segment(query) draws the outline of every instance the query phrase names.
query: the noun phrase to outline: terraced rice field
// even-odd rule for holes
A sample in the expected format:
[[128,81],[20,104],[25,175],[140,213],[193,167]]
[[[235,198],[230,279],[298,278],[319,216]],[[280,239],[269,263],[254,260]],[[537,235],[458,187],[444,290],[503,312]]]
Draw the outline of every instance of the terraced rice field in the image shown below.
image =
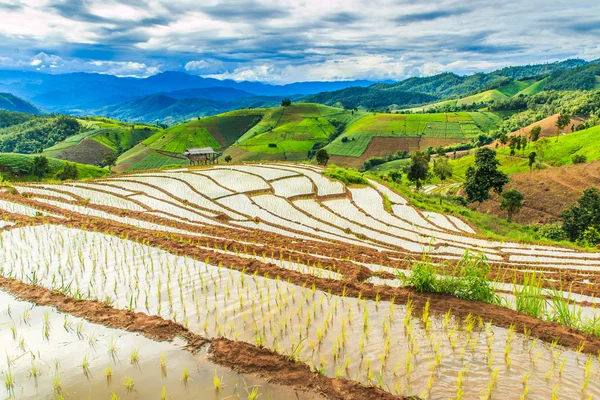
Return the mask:
[[[6,361],[0,361],[4,384],[0,391],[4,398],[220,398],[280,398],[385,399],[419,396],[423,398],[493,399],[508,393],[529,398],[597,398],[600,394],[599,337],[514,311],[521,304],[517,292],[527,285],[528,270],[544,275],[543,295],[556,296],[558,284],[569,281],[574,292],[567,305],[594,319],[600,255],[557,247],[487,240],[456,216],[421,211],[381,183],[349,187],[326,177],[318,167],[282,163],[221,166],[128,174],[100,180],[14,186],[18,194],[0,193],[0,323],[6,327],[0,334]],[[466,257],[490,264],[490,276],[505,306],[416,291],[405,284],[414,264],[423,260],[449,275]]]
[[[370,114],[356,120],[347,127],[344,133],[326,147],[327,151],[333,155],[340,156],[359,157],[363,155],[374,138],[385,137],[411,139],[428,139],[427,146],[423,145],[421,149],[436,145],[435,140],[439,140],[439,145],[445,145],[467,141],[488,130],[498,120],[490,113],[471,113],[461,112],[459,113],[412,114]],[[393,150],[405,150],[398,145]],[[419,148],[419,144],[415,147]]]

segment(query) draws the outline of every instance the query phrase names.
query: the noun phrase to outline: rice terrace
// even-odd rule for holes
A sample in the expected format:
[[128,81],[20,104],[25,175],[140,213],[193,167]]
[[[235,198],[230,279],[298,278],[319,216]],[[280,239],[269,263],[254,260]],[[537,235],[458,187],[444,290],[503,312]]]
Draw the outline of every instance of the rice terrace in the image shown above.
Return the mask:
[[0,400],[600,400],[600,44],[597,27],[600,3],[589,0],[511,2],[421,1],[304,1],[300,2],[144,0],[0,0]]

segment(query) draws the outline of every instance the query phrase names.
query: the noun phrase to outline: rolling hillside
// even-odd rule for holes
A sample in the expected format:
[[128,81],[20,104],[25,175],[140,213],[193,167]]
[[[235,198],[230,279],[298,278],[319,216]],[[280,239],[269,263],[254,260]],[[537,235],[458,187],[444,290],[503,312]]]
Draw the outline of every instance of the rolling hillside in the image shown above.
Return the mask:
[[105,155],[114,152],[124,152],[157,132],[158,128],[150,125],[128,124],[113,120],[96,118],[78,119],[82,132],[67,138],[51,147],[44,150],[43,154],[49,157],[81,163],[95,165],[102,163]]
[[359,168],[368,158],[387,156],[399,151],[411,152],[417,150],[424,150],[430,147],[446,146],[463,142],[468,142],[482,133],[487,132],[499,122],[500,118],[493,113],[464,112],[460,113],[416,114],[369,114],[355,121],[347,127],[343,133],[329,144],[325,148],[332,157],[331,162],[340,165],[345,165]]
[[31,103],[9,93],[0,93],[0,110],[3,110],[16,112],[20,112],[32,114],[41,114],[40,109],[35,106]]
[[153,169],[176,165],[188,165],[188,160],[180,154],[187,148],[202,147],[211,147],[217,151],[232,145],[241,136],[257,124],[270,109],[247,109],[222,114],[215,116],[197,119],[186,123],[177,125],[163,131],[156,133],[119,157],[115,170],[119,172],[132,170]]
[[[221,97],[221,92],[208,89],[198,89],[177,91],[169,94],[157,94],[140,98],[94,111],[93,114],[126,121],[143,122],[151,122],[160,121],[167,124],[172,124],[203,116],[209,116],[233,110],[251,107],[253,108],[270,107],[280,104],[282,97],[251,96],[246,96],[243,92],[228,88],[224,88],[226,95]],[[177,97],[188,95],[193,96],[201,95],[213,98],[197,98]],[[223,98],[226,100],[217,100]]]
[[[33,159],[38,155],[7,153],[0,153],[0,180],[9,181],[36,181],[39,179],[32,174]],[[79,175],[79,179],[97,178],[108,175],[110,172],[106,169],[84,164],[76,164]],[[54,175],[65,166],[67,161],[49,158],[49,171],[42,180],[50,180],[54,179]]]
[[388,107],[404,109],[417,104],[426,104],[412,109],[420,112],[424,109],[467,106],[476,103],[504,100],[519,95],[535,94],[543,90],[593,90],[597,84],[596,76],[600,76],[600,65],[599,61],[588,62],[581,60],[565,60],[567,61],[545,64],[510,67],[488,73],[481,73],[465,76],[459,76],[453,73],[444,73],[428,77],[416,77],[392,84],[376,84],[366,88],[352,88],[309,96],[303,100],[310,102],[321,102],[332,105],[342,105],[348,107],[376,108],[382,110]]

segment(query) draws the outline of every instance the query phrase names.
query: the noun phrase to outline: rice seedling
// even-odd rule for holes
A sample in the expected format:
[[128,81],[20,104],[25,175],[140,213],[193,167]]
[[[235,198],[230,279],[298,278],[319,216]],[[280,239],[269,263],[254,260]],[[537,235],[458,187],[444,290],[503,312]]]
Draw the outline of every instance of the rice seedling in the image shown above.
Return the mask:
[[139,364],[140,358],[139,354],[139,350],[137,348],[133,348],[131,353],[130,356],[130,363],[135,365]]
[[135,383],[132,377],[128,376],[126,376],[125,380],[124,385],[126,388],[128,393],[130,393],[134,390],[135,384]]
[[214,388],[217,392],[222,389],[224,385],[223,382],[223,377],[219,377],[216,370],[215,369],[213,380],[213,386]]

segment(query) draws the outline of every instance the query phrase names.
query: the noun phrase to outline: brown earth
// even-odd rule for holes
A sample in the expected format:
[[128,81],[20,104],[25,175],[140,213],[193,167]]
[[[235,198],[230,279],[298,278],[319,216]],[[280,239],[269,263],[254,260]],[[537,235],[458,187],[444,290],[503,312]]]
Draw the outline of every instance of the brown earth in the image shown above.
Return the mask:
[[77,144],[61,151],[57,158],[64,160],[85,164],[96,165],[100,164],[103,161],[106,154],[113,153],[114,151],[108,147],[96,141],[86,137]]
[[369,143],[364,153],[359,157],[331,155],[329,162],[339,166],[357,168],[361,168],[366,160],[373,157],[382,157],[394,154],[398,151],[402,151],[413,152],[419,150],[424,150],[430,147],[446,146],[461,142],[466,139],[454,138],[447,138],[425,137],[421,138],[415,137],[391,137],[375,136]]
[[[397,303],[405,303],[410,299],[418,310],[430,301],[430,311],[442,315],[450,309],[456,317],[465,318],[469,314],[480,317],[486,321],[492,321],[494,325],[506,328],[513,326],[519,331],[526,331],[531,335],[547,342],[552,342],[556,340],[558,344],[575,349],[582,345],[585,352],[596,354],[600,351],[600,338],[552,322],[548,322],[495,305],[476,301],[469,301],[445,295],[426,293],[420,293],[409,287],[394,288],[385,286],[378,286],[351,279],[335,281],[280,268],[274,264],[220,253],[198,247],[201,243],[195,243],[192,238],[135,228],[112,221],[108,221],[92,217],[79,217],[75,214],[67,223],[68,227],[90,230],[125,238],[150,246],[162,249],[176,255],[187,256],[197,259],[208,259],[215,263],[221,263],[225,267],[241,271],[248,274],[256,273],[273,279],[277,277],[297,285],[313,286],[317,289],[341,296],[358,297],[374,300],[390,301],[394,299]],[[65,225],[65,221],[50,217],[34,218],[10,215],[8,219],[26,223],[30,221],[37,222],[44,221],[55,224]],[[38,288],[44,293],[49,292],[45,289]],[[15,286],[5,285],[8,290]],[[130,328],[136,324],[129,323]],[[307,376],[306,383],[311,380]],[[75,302],[74,298],[67,301]]]
[[0,288],[20,299],[37,305],[55,307],[58,311],[70,314],[107,327],[140,333],[148,338],[159,341],[173,341],[177,336],[185,340],[189,351],[195,352],[209,342],[209,357],[215,362],[242,373],[259,375],[271,382],[292,387],[299,390],[316,392],[330,399],[340,400],[347,399],[404,399],[372,386],[365,386],[357,382],[341,378],[330,378],[311,371],[307,364],[301,363],[262,347],[258,347],[244,342],[233,341],[223,338],[210,340],[191,332],[181,324],[155,316],[150,316],[142,313],[112,308],[107,304],[92,300],[84,300],[78,301],[61,293],[53,292],[47,289],[0,276]]
[[[591,162],[551,168],[542,170],[511,175],[511,180],[505,189],[515,189],[525,194],[524,205],[520,213],[513,218],[515,222],[527,224],[532,223],[548,223],[558,221],[563,210],[576,203],[577,199],[582,195],[584,190],[591,187],[600,188],[600,160]],[[477,207],[477,211],[494,214],[505,219],[506,211],[500,211],[499,196],[495,195],[490,199]]]
[[[555,114],[511,133],[510,132],[509,136],[521,135],[525,135],[529,136],[531,129],[536,126],[540,126],[542,129],[540,137],[551,137],[556,136],[556,122],[558,118],[559,114]],[[565,133],[572,133],[572,126],[576,127],[585,122],[586,118],[580,117],[572,117],[567,127],[562,131]]]

